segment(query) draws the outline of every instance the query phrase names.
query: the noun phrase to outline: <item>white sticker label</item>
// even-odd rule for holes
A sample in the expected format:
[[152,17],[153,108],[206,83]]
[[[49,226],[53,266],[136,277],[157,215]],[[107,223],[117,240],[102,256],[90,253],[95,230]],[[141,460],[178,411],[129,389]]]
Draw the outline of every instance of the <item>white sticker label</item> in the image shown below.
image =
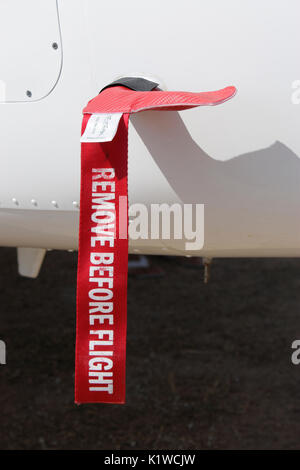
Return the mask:
[[109,114],[105,113],[99,113],[97,114],[92,114],[87,123],[86,128],[81,138],[81,142],[85,143],[96,142],[105,142],[112,141],[116,133],[118,128],[119,122],[123,113],[113,113]]

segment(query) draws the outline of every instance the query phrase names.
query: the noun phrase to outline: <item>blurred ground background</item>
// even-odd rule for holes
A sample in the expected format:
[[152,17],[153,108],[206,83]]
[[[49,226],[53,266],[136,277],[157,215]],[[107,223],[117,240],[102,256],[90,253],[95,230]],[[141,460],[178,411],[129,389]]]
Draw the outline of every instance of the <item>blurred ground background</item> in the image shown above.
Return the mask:
[[202,269],[189,269],[177,258],[152,258],[153,264],[165,271],[164,277],[148,279],[130,277],[128,293],[127,402],[126,406],[110,405],[73,405],[75,318],[75,289],[77,254],[53,251],[47,254],[40,276],[36,281],[18,277],[15,249],[0,249],[0,336],[7,344],[7,364],[0,367],[0,449],[280,449],[300,449],[300,368],[291,364],[291,342],[300,338],[300,259],[215,259],[212,267],[211,280],[207,286],[202,283]]

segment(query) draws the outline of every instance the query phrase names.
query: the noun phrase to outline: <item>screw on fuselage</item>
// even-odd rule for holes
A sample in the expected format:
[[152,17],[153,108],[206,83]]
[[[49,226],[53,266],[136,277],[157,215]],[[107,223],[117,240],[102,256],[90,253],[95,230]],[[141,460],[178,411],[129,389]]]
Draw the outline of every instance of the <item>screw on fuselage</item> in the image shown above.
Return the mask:
[[29,89],[28,91],[27,89],[26,94],[29,98],[32,97],[32,93]]
[[58,48],[58,44],[55,42],[53,43],[52,44],[52,48],[55,50],[59,49]]

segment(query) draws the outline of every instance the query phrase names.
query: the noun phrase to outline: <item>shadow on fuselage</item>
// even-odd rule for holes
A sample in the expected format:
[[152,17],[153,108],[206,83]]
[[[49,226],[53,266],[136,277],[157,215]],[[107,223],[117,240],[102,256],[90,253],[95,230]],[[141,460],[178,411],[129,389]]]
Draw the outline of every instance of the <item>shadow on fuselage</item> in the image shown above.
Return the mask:
[[284,144],[277,142],[267,148],[240,155],[226,161],[217,161],[204,152],[191,137],[178,112],[144,112],[132,116],[131,121],[140,137],[170,185],[183,203],[205,203],[205,245],[209,249],[219,245],[219,237],[226,241],[229,249],[242,249],[245,243],[256,248],[260,244],[267,249],[273,249],[285,247],[300,251],[300,159]]

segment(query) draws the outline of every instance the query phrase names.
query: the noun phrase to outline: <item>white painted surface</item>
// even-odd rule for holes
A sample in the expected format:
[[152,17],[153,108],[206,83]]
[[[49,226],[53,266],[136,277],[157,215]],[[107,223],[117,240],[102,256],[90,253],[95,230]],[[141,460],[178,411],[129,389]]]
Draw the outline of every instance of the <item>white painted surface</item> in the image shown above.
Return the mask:
[[56,0],[0,0],[0,7],[0,79],[5,86],[5,93],[0,93],[0,102],[28,102],[42,99],[50,93],[58,81],[62,64],[62,53],[57,4]]
[[38,275],[44,259],[46,253],[46,249],[35,248],[19,247],[17,248],[18,268],[19,274],[26,277],[32,278],[36,278]]
[[[189,202],[205,204],[205,245],[198,255],[211,256],[298,256],[300,252],[300,140],[298,128],[300,107],[291,103],[292,82],[300,78],[300,63],[297,57],[300,39],[299,19],[300,5],[297,0],[247,0],[243,2],[236,0],[188,0],[184,6],[180,0],[153,1],[152,6],[146,10],[142,2],[136,0],[108,2],[93,0],[66,0],[58,2],[62,41],[63,67],[57,84],[51,93],[38,102],[0,104],[0,204],[0,245],[54,248],[77,248],[80,168],[80,128],[82,107],[106,84],[121,75],[134,74],[160,77],[169,90],[205,91],[236,84],[239,93],[233,100],[217,107],[195,109],[179,113],[161,112],[143,112],[131,118],[129,141],[129,189],[130,203],[141,202]],[[184,242],[150,241],[130,242],[130,248],[145,253],[164,253],[183,254]],[[36,74],[37,89],[54,80],[54,67],[45,68],[47,82]],[[38,13],[28,21],[28,31],[32,30],[38,19]],[[22,73],[15,83],[16,89],[24,89]],[[0,8],[8,2],[0,0]]]

